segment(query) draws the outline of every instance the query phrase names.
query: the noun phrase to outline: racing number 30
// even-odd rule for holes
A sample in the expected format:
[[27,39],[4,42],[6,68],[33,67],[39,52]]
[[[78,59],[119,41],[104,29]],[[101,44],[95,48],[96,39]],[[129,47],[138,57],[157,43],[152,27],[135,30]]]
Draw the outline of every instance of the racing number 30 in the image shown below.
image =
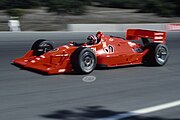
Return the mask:
[[114,53],[114,47],[111,45],[107,45],[109,46],[104,49],[107,54]]

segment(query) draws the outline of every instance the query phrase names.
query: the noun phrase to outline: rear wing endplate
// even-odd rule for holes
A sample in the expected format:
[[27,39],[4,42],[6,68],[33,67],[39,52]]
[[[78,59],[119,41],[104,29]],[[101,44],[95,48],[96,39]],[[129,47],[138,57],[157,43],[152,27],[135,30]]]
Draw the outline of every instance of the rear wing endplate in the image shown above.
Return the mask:
[[138,40],[140,38],[147,38],[152,39],[152,42],[163,43],[165,43],[166,37],[166,32],[158,31],[147,30],[139,29],[128,29],[126,35],[126,39],[129,40]]

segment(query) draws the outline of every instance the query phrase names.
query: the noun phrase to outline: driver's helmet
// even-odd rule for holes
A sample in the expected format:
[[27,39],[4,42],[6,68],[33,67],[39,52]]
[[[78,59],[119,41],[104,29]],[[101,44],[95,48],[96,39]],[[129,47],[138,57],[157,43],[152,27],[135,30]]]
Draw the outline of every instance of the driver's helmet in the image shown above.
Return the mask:
[[96,35],[97,39],[101,39],[101,38],[103,35],[103,33],[99,31],[96,33]]
[[91,44],[90,45],[98,43],[97,42],[97,37],[95,35],[91,35],[87,37],[87,44]]

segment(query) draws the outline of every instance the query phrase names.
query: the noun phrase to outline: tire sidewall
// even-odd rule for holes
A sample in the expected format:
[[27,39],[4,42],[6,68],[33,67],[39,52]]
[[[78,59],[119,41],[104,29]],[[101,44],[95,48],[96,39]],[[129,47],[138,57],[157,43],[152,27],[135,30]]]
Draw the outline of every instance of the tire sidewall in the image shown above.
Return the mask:
[[[53,43],[47,40],[43,39],[38,39],[40,40],[35,41],[33,45],[32,46],[31,50],[35,51],[34,52],[33,54],[37,56],[39,56],[53,49],[54,49],[53,44]],[[46,44],[50,46],[51,47],[50,50],[46,51],[45,52],[43,47],[41,48],[40,44],[41,46],[41,44]],[[40,48],[44,50],[42,52],[38,51],[39,48],[40,50]]]
[[[81,48],[77,48],[75,52],[72,54],[71,59],[71,63],[73,67],[73,69],[74,69],[76,73],[83,74],[88,74],[90,73],[95,69],[97,60],[95,53],[89,48],[83,47],[79,47]],[[85,67],[84,69],[83,62],[84,57],[85,57],[87,56],[91,56],[91,57],[93,60],[93,64],[90,68],[88,71]]]
[[[168,59],[169,53],[167,46],[163,44],[158,44],[156,47],[155,51],[154,52],[154,58],[157,64],[161,66],[165,64],[166,63]],[[159,50],[162,46],[166,51],[167,54],[165,59],[164,62],[159,61],[157,55],[159,51]]]
[[[89,73],[93,71],[96,65],[96,61],[95,56],[92,50],[90,49],[86,49],[88,50],[84,49],[82,52],[81,50],[81,55],[80,53],[79,58],[80,66],[83,72]],[[83,63],[83,59],[86,57],[89,56],[92,58],[92,64],[89,68],[91,69],[84,68]]]

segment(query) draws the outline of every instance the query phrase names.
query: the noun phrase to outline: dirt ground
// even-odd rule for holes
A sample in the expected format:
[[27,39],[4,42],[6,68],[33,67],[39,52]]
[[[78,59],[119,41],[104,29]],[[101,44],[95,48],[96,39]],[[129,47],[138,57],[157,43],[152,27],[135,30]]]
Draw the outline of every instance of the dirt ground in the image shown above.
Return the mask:
[[[67,24],[97,24],[101,23],[106,24],[110,24],[131,23],[176,23],[180,22],[180,17],[173,17],[169,18],[165,17],[160,17],[152,13],[137,13],[137,9],[123,9],[111,8],[97,7],[93,7],[87,6],[87,12],[85,15],[77,16],[72,15],[60,16],[54,13],[48,13],[46,9],[47,8],[30,9],[26,10],[26,14],[20,19],[21,27],[22,31],[53,31],[66,30],[67,26]],[[8,26],[8,22],[9,16],[7,16],[1,9],[0,14],[0,31],[7,31],[9,30]]]

